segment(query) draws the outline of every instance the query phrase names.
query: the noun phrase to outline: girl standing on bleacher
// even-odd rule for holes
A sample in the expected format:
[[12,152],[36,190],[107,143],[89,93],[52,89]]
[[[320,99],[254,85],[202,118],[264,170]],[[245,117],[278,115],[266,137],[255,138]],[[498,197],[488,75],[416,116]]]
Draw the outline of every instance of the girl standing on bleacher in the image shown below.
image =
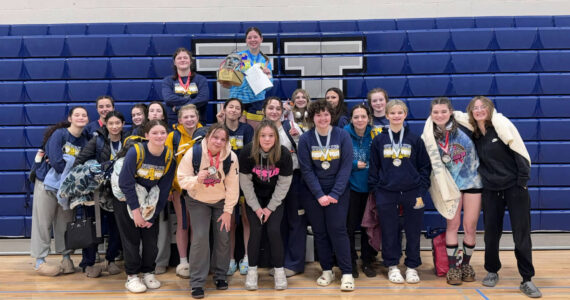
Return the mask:
[[287,102],[283,105],[285,110],[284,119],[290,120],[295,122],[299,127],[305,131],[309,129],[307,118],[308,114],[307,110],[311,100],[310,96],[306,90],[300,88],[295,90],[292,94],[292,100]]
[[[57,191],[57,177],[71,168],[74,158],[88,142],[88,134],[84,129],[88,122],[87,110],[80,106],[75,106],[70,111],[66,120],[47,129],[42,144],[43,151],[39,150],[35,160],[37,166],[34,186],[32,220],[31,245],[31,256],[36,259],[35,268],[38,274],[46,276],[55,276],[61,273],[67,274],[76,272],[70,256],[74,249],[65,249],[64,238],[67,223],[73,219],[73,210],[65,210],[58,202],[56,195]],[[55,241],[56,252],[63,254],[63,260],[57,265],[48,264],[45,259],[49,253],[50,249],[52,227]],[[47,186],[46,178],[51,183]]]
[[97,130],[105,125],[105,118],[107,114],[115,109],[114,99],[111,96],[106,95],[96,98],[96,108],[99,115],[99,119],[89,123],[85,128],[90,137],[95,134]]
[[180,108],[188,104],[194,104],[197,108],[199,112],[199,117],[202,121],[206,119],[206,111],[207,105],[210,95],[207,79],[203,76],[196,73],[191,52],[187,49],[182,47],[176,50],[172,56],[174,72],[172,76],[168,76],[163,79],[162,86],[162,96],[167,108],[168,122],[171,126],[178,121],[177,113]]
[[387,91],[381,88],[374,88],[368,92],[367,96],[367,100],[368,106],[372,112],[372,123],[376,129],[378,127],[382,128],[389,127],[389,121],[387,120],[385,111],[386,105],[389,100],[388,96]]
[[347,109],[347,105],[344,100],[344,94],[340,89],[335,87],[331,87],[326,91],[325,96],[326,101],[331,104],[332,108],[331,115],[331,124],[340,128],[344,128],[349,122],[348,112]]
[[[475,280],[475,273],[470,261],[476,242],[476,230],[481,208],[481,200],[482,182],[477,170],[479,166],[479,159],[471,137],[471,132],[456,120],[451,102],[448,98],[434,98],[431,104],[431,113],[426,123],[422,137],[424,141],[430,157],[433,173],[431,180],[431,186],[437,188],[430,191],[434,203],[439,212],[447,219],[446,233],[445,238],[449,269],[447,276],[447,284],[458,285],[464,282],[471,282]],[[463,257],[460,265],[458,257],[458,231],[461,224],[462,210],[464,235],[463,242]]]
[[540,291],[531,280],[535,273],[532,261],[532,243],[530,233],[530,199],[528,191],[528,181],[530,177],[530,157],[523,141],[518,131],[511,121],[495,110],[493,102],[489,98],[482,96],[477,96],[472,99],[467,108],[470,123],[474,129],[474,141],[480,161],[479,172],[482,178],[483,186],[482,198],[484,215],[485,267],[488,273],[483,280],[483,286],[494,287],[499,281],[498,271],[502,268],[499,256],[499,244],[503,229],[504,207],[508,207],[514,242],[518,270],[523,279],[520,285],[520,290],[529,297],[536,298],[543,296]]
[[131,113],[132,127],[130,131],[125,135],[128,136],[135,135],[139,136],[143,135],[142,131],[144,124],[147,120],[148,112],[148,108],[146,104],[142,103],[138,103],[131,107]]

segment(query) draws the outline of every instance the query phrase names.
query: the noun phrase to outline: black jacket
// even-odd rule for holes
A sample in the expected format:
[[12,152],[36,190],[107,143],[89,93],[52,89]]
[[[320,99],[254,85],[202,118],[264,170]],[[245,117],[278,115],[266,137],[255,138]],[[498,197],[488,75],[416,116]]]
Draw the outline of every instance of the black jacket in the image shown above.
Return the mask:
[[[104,126],[98,129],[93,137],[89,141],[87,145],[83,147],[81,151],[76,157],[75,161],[74,166],[85,163],[88,160],[92,159],[96,159],[100,163],[106,162],[110,160],[111,154],[111,144],[110,140],[108,136],[109,134],[107,128]],[[122,132],[120,141],[123,141],[126,136],[124,132]],[[101,149],[97,149],[98,139],[99,141],[99,145],[103,145]]]

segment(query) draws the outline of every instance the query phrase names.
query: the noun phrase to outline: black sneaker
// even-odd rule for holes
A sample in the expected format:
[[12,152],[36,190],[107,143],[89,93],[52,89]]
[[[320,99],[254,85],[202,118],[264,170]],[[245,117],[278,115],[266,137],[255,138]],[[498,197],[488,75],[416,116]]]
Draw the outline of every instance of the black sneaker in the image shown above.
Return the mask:
[[192,288],[191,294],[192,298],[196,299],[200,299],[204,298],[204,291],[202,287],[195,287],[197,288]]
[[228,288],[228,282],[225,280],[215,280],[215,285],[217,290],[227,290]]
[[362,266],[362,270],[363,272],[366,276],[371,278],[376,276],[377,274],[371,263],[363,263]]
[[521,283],[520,288],[521,292],[522,292],[527,296],[531,298],[538,298],[542,297],[542,293],[540,291],[534,284],[532,281],[527,281],[523,283]]

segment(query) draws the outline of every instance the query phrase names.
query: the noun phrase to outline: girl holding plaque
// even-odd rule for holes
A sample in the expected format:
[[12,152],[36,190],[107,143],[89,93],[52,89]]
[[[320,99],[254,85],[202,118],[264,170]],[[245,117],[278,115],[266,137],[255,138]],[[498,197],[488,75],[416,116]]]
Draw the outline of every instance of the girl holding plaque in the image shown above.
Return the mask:
[[[404,102],[400,100],[391,100],[386,107],[386,114],[390,124],[389,129],[379,135],[372,141],[368,182],[370,192],[375,196],[382,235],[382,256],[385,266],[389,268],[388,275],[390,283],[419,283],[420,279],[416,268],[421,265],[420,250],[420,237],[423,220],[424,208],[423,198],[430,185],[431,164],[423,142],[419,137],[403,126],[408,110]],[[399,260],[401,255],[401,243],[399,238],[398,205],[402,205],[404,212],[404,226],[406,237],[406,258],[404,263],[407,267],[405,281],[398,267]]]
[[340,289],[344,291],[354,291],[354,281],[351,262],[350,245],[346,227],[350,191],[348,184],[353,162],[353,152],[350,134],[341,128],[331,125],[332,105],[324,100],[319,100],[310,104],[309,109],[309,121],[314,123],[314,128],[302,135],[299,142],[298,151],[299,163],[304,180],[313,197],[309,197],[302,202],[313,230],[320,263],[323,273],[317,280],[317,284],[321,286],[329,286],[336,277],[332,271],[334,254],[342,273]]
[[177,111],[183,106],[187,104],[193,104],[199,109],[199,119],[206,120],[206,109],[210,94],[209,88],[205,77],[196,73],[192,63],[193,60],[191,52],[185,48],[178,48],[172,56],[173,62],[173,68],[174,72],[172,76],[168,76],[163,79],[162,86],[162,96],[167,108],[168,122],[170,125],[175,124],[178,120]]

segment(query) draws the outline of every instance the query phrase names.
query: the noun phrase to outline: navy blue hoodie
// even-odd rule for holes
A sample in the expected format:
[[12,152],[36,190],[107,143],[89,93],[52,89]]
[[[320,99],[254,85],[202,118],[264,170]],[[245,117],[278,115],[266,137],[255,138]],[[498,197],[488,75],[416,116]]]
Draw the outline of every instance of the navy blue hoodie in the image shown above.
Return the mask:
[[75,157],[79,154],[81,150],[89,141],[87,132],[84,129],[79,137],[73,136],[68,130],[68,128],[59,128],[52,133],[45,146],[45,155],[49,160],[49,164],[44,159],[36,171],[36,177],[41,181],[43,181],[51,166],[54,168],[56,172],[61,173],[65,170],[66,162],[63,158],[64,153]]
[[[414,190],[418,190],[418,197],[424,197],[430,184],[431,163],[423,141],[420,137],[411,132],[406,128],[403,136],[401,155],[401,165],[397,167],[393,165],[392,150],[392,144],[389,137],[388,130],[385,130],[373,140],[371,148],[368,183],[370,191],[381,190],[385,190],[395,192],[405,192]],[[399,140],[399,133],[393,133],[393,137],[396,144]]]

